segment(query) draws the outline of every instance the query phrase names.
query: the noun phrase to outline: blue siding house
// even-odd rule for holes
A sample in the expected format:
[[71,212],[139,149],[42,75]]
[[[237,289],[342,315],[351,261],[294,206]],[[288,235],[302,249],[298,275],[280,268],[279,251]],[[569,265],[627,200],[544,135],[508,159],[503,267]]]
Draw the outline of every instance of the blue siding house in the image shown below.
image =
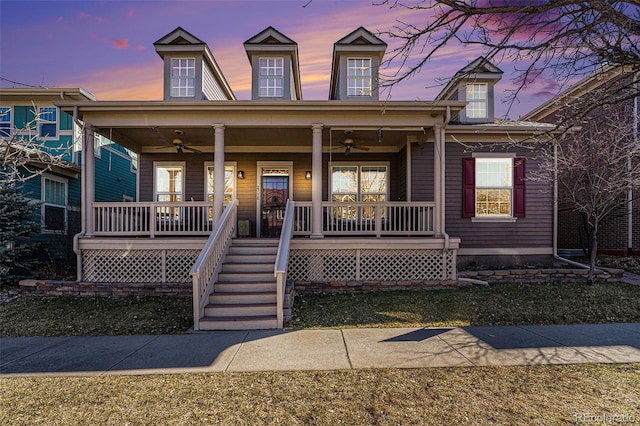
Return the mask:
[[[82,161],[81,142],[81,122],[74,122],[74,117],[54,106],[53,102],[61,100],[94,101],[94,97],[83,89],[71,88],[0,88],[0,138],[10,138],[18,132],[36,137],[38,142],[55,155],[62,155],[67,167],[55,167],[24,182],[22,188],[27,197],[42,204],[37,212],[41,225],[41,233],[36,239],[44,248],[43,252],[58,266],[71,266],[76,264],[76,256],[73,250],[73,237],[81,231],[81,165]],[[96,201],[136,201],[137,155],[103,136],[96,134],[94,141]]]

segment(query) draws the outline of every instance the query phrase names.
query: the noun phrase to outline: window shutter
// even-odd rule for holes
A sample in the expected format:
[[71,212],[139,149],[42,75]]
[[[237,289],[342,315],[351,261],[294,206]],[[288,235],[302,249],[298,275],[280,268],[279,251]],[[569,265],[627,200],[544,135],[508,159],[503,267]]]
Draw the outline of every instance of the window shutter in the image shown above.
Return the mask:
[[513,216],[519,218],[525,217],[525,158],[514,158],[513,175],[514,180],[513,185],[514,198],[513,201]]
[[462,217],[475,217],[475,158],[469,157],[467,158],[463,158],[463,194]]

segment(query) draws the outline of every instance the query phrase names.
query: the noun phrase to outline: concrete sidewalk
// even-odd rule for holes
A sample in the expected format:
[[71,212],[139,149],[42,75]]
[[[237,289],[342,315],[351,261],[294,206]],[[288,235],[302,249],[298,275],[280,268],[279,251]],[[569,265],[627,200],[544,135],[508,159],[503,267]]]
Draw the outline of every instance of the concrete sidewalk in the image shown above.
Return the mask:
[[80,376],[166,374],[208,372],[303,370],[334,370],[376,368],[416,368],[437,367],[640,362],[640,323],[621,324],[520,326],[444,328],[408,328],[285,330],[202,332],[183,335],[15,338],[0,338],[0,377],[31,376]]

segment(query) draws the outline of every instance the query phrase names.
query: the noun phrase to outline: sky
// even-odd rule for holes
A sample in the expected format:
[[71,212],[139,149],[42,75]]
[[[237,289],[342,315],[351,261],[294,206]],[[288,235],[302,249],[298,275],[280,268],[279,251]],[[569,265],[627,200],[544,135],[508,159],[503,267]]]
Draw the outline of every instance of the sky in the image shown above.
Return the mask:
[[[242,43],[271,25],[298,43],[303,95],[304,100],[326,100],[328,95],[333,44],[361,25],[374,33],[390,30],[401,22],[420,22],[429,18],[420,12],[369,0],[258,0],[148,0],[140,1],[106,0],[91,1],[73,0],[60,1],[0,0],[0,87],[80,87],[87,90],[99,100],[162,100],[162,60],[154,50],[153,43],[179,26],[207,43],[238,100],[250,99],[250,65]],[[400,100],[432,100],[442,89],[442,84],[459,70],[482,54],[481,50],[452,45],[445,48],[417,74],[393,87],[391,91],[381,94],[381,99]],[[538,106],[558,92],[559,84],[549,78],[539,78],[520,94],[519,102],[511,106],[508,117],[515,119]],[[496,116],[504,116],[508,109],[504,100],[514,85],[512,81],[514,64],[506,63],[495,64],[504,71],[503,79],[496,87]],[[396,41],[380,37],[389,44],[388,53],[398,46]],[[397,63],[380,71],[389,75],[397,68]]]

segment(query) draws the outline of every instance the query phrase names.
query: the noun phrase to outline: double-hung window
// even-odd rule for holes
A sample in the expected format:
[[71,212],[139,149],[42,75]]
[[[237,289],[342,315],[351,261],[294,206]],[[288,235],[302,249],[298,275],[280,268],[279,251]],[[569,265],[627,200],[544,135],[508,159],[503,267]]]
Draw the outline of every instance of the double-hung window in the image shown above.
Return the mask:
[[[388,198],[388,165],[331,165],[331,198],[332,202],[351,203],[361,202],[366,203],[386,202]],[[359,209],[354,206],[348,207],[338,207],[334,208],[334,216],[344,219],[356,219],[359,211],[362,219],[375,219],[375,207],[363,207]]]
[[[184,163],[176,163],[160,164],[156,163],[154,179],[155,183],[155,199],[157,202],[174,203],[178,203],[184,200]],[[176,206],[166,206],[159,210],[158,214],[160,219],[180,219],[180,209]]]
[[467,83],[466,88],[466,99],[468,103],[465,109],[467,118],[488,118],[488,83]]
[[37,119],[38,123],[38,133],[40,137],[45,138],[53,138],[57,137],[57,129],[58,113],[56,107],[42,107],[38,109],[38,115]]
[[42,184],[42,199],[43,201],[41,209],[42,215],[42,224],[44,232],[66,232],[67,228],[67,192],[68,182],[64,179],[43,175]]
[[490,219],[513,218],[524,217],[524,208],[525,204],[524,195],[524,173],[525,159],[511,156],[501,156],[497,155],[491,156],[479,155],[474,158],[463,158],[463,216]]
[[371,58],[347,58],[347,96],[371,96],[372,84]]
[[284,57],[265,57],[259,59],[259,97],[284,97]]
[[[225,169],[224,178],[225,182],[224,187],[224,202],[231,202],[235,197],[235,167],[232,165],[225,165]],[[206,165],[206,172],[207,190],[206,199],[211,202],[213,201],[214,197],[215,179],[214,166],[210,165]]]
[[0,107],[0,137],[10,137],[11,133],[12,122],[11,117],[11,107]]
[[171,97],[195,97],[195,58],[173,58],[171,61]]

